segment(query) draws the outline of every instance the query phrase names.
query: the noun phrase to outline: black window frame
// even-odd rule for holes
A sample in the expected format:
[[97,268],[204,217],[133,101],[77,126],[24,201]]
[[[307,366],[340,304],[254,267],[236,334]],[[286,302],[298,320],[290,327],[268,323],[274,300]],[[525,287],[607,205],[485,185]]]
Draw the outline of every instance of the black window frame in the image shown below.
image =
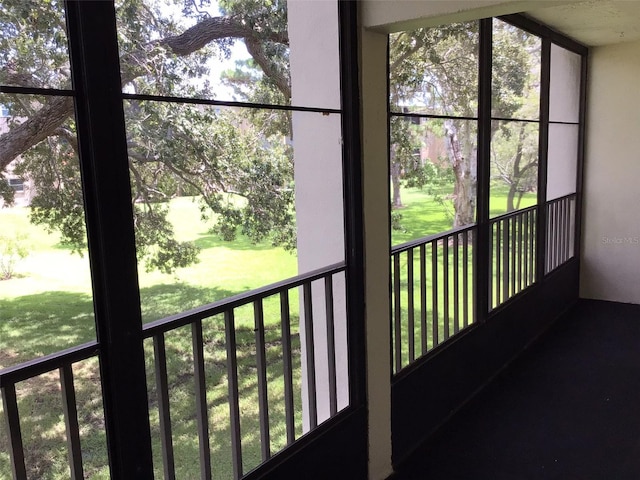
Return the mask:
[[[0,93],[73,97],[80,153],[80,167],[83,189],[97,339],[95,344],[77,347],[78,352],[98,349],[110,472],[112,478],[153,478],[153,468],[139,291],[123,104],[128,95],[122,92],[114,0],[91,1],[64,0],[73,88],[64,90],[0,85]],[[357,2],[336,0],[339,22],[341,108],[332,110],[341,114],[345,251],[348,334],[349,406],[331,419],[243,478],[258,478],[290,456],[305,449],[313,453],[315,440],[341,422],[346,422],[354,435],[354,450],[366,453],[366,387],[363,265],[362,208],[357,33]],[[26,375],[43,367],[36,360],[15,375]],[[289,108],[269,105],[278,109],[322,111],[327,109]],[[21,478],[24,466],[18,465],[14,474]],[[366,469],[366,457],[361,456],[362,468]],[[231,102],[201,102],[225,105]]]
[[[576,252],[580,252],[582,212],[586,102],[588,59],[588,48],[523,14],[512,14],[478,19],[479,26],[478,95],[478,109],[476,117],[471,119],[478,121],[477,160],[476,223],[471,225],[476,229],[476,247],[474,268],[476,273],[475,292],[476,307],[475,314],[476,328],[488,322],[520,297],[524,292],[545,282],[554,271],[546,269],[547,259],[545,244],[547,233],[547,204],[546,191],[548,140],[550,122],[549,117],[550,53],[553,44],[579,55],[581,59],[578,149],[575,201],[576,206],[573,245],[574,255],[564,263],[575,263],[579,266],[579,258]],[[496,120],[491,111],[492,98],[493,18],[507,23],[541,39],[540,111],[538,120],[525,120],[539,124],[537,201],[535,206],[536,218],[536,238],[535,275],[533,283],[493,309],[490,304],[490,269],[491,219],[489,205],[491,146],[491,122]],[[389,126],[392,117],[438,118],[442,115],[416,114],[393,111],[390,100],[390,77],[387,73],[387,121]],[[436,348],[420,358],[416,365],[438,353],[440,349]],[[412,369],[411,365],[402,370],[400,377],[409,373]],[[388,145],[391,146],[391,132],[388,128]],[[397,372],[391,378],[398,378]],[[392,358],[394,349],[391,344]],[[395,246],[390,245],[390,252]],[[386,56],[389,60],[389,49]],[[420,239],[412,241],[418,243]]]

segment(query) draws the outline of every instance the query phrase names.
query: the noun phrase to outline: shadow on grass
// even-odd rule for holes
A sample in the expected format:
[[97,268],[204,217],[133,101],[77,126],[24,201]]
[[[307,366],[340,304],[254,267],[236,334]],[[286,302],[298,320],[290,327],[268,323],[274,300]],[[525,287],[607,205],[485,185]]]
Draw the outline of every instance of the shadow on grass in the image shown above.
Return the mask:
[[[2,315],[0,341],[9,345],[5,333],[12,333],[10,345],[21,346],[20,355],[36,356],[89,340],[94,336],[91,296],[85,294],[54,291],[0,302]],[[58,374],[54,371],[20,384],[18,392],[29,474],[30,478],[68,479],[68,471]],[[190,328],[184,327],[166,335],[173,429],[175,437],[182,439],[175,444],[179,478],[195,478],[199,477],[196,415]],[[224,325],[220,318],[214,317],[204,324],[206,368],[212,456],[220,479],[232,476]],[[96,358],[74,365],[75,382],[86,474],[93,478],[107,478],[108,473],[99,381]],[[241,425],[245,471],[260,464],[259,420],[255,336],[252,328],[238,327],[236,331],[239,389],[242,412]],[[276,452],[286,444],[284,406],[282,350],[279,324],[266,327],[268,378],[273,448]],[[146,313],[162,316],[165,310],[181,310],[229,296],[235,292],[214,288],[200,288],[182,284],[166,284],[143,289],[142,297],[150,307]],[[161,463],[153,371],[152,351],[147,350],[150,401],[156,470],[161,477]],[[299,337],[293,334],[296,433],[301,434],[300,352]],[[9,476],[7,433],[3,424],[0,428],[0,479]],[[297,317],[292,316],[292,331],[296,331]]]
[[15,352],[10,358],[2,358],[2,366],[5,367],[90,341],[95,338],[95,332],[92,297],[82,293],[58,291],[50,291],[41,293],[0,300],[0,352]]
[[[179,478],[199,478],[197,431],[197,417],[195,403],[195,387],[190,329],[182,328],[167,336],[167,352],[169,388],[173,435],[181,439],[179,444],[175,444],[177,469]],[[224,339],[218,337],[219,329],[224,326],[213,322],[204,325],[205,341],[205,367],[212,459],[216,469],[217,478],[232,478],[232,455],[230,442],[231,436],[228,400],[227,365]],[[261,463],[258,383],[254,331],[245,329],[237,329],[237,353],[243,460],[245,471],[255,467]],[[286,445],[285,413],[282,346],[280,342],[279,328],[275,326],[271,330],[272,341],[267,343],[267,376],[272,452],[276,452]],[[302,435],[301,404],[301,357],[299,336],[295,333],[292,337],[294,387],[295,423],[296,435]],[[153,374],[153,353],[151,345],[147,345],[147,376],[148,380],[152,431],[155,439],[159,439],[159,430],[157,404],[157,391]],[[154,452],[156,470],[161,464],[160,444],[154,440]]]
[[200,287],[182,283],[173,283],[171,284],[158,284],[150,287],[142,288],[140,291],[143,323],[146,323],[185,311],[226,298],[239,293],[239,291],[233,291],[215,287]]
[[[4,352],[0,359],[0,366],[6,367],[96,339],[92,296],[84,293],[59,291],[51,291],[41,293],[0,300],[0,352]],[[211,288],[198,287],[181,283],[163,284],[141,289],[141,298],[143,321],[147,322],[162,318],[231,296],[236,292],[215,287]]]
[[223,247],[231,250],[244,251],[248,250],[255,251],[261,251],[268,250],[275,248],[267,242],[254,243],[247,237],[239,234],[234,240],[230,241],[223,240],[217,235],[213,233],[200,233],[198,238],[194,241],[196,246],[204,250],[211,248]]
[[[28,478],[63,480],[69,477],[66,440],[64,433],[63,407],[59,384],[59,375],[57,370],[19,383],[17,389],[26,465]],[[107,464],[106,442],[97,359],[93,358],[74,364],[75,388],[81,432],[81,440],[83,448],[84,469],[89,478],[98,478],[93,474],[104,469]],[[8,434],[5,423],[0,421],[0,478],[11,478],[11,472],[8,460]]]

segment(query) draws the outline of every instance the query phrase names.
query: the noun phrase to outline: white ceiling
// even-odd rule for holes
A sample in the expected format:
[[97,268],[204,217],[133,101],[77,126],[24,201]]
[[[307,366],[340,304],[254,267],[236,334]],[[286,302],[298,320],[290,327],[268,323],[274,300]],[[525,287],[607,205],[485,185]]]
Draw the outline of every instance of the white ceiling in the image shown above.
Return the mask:
[[[525,12],[530,16],[551,27],[588,46],[597,46],[609,44],[640,40],[640,0],[591,0],[564,5],[530,10]],[[541,7],[545,2],[541,1]]]

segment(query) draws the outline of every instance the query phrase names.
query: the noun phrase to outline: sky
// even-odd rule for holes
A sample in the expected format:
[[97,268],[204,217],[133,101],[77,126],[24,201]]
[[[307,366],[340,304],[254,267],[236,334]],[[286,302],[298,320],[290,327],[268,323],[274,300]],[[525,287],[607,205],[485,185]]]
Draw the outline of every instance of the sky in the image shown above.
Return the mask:
[[[215,98],[221,100],[233,100],[233,90],[221,84],[220,77],[223,71],[234,68],[236,60],[245,60],[251,58],[242,40],[236,40],[231,48],[231,54],[228,59],[212,58],[208,63],[210,70],[209,80],[213,89]],[[201,12],[208,12],[211,17],[221,16],[217,0],[210,0],[210,5],[197,9]],[[183,18],[180,6],[174,5],[170,6],[161,7],[161,11],[171,18]],[[192,1],[197,2],[197,0]]]

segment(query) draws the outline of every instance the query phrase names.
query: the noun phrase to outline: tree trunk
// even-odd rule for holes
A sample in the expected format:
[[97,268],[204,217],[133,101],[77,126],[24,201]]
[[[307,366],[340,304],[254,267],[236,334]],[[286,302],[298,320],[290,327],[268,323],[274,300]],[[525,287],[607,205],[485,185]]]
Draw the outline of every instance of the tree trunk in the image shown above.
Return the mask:
[[448,156],[454,172],[454,187],[453,198],[455,214],[453,228],[468,225],[475,222],[476,187],[475,172],[472,172],[471,163],[472,150],[470,138],[470,132],[463,128],[464,146],[464,150],[459,137],[457,128],[452,121],[445,123]]
[[392,203],[391,205],[392,209],[402,208],[403,206],[401,199],[400,189],[401,177],[401,167],[400,163],[395,161],[395,153],[392,147],[391,155],[390,168],[390,172],[392,187]]
[[511,181],[507,199],[507,213],[516,210],[516,207],[514,201],[520,185],[520,179],[524,172],[521,168],[521,164],[523,156],[523,150],[525,135],[525,129],[524,124],[521,124],[518,136],[518,143],[513,168],[513,177]]
[[517,189],[518,181],[515,177],[509,187],[508,195],[507,196],[507,212],[511,212],[515,210],[516,210],[515,204],[514,202],[517,191]]

